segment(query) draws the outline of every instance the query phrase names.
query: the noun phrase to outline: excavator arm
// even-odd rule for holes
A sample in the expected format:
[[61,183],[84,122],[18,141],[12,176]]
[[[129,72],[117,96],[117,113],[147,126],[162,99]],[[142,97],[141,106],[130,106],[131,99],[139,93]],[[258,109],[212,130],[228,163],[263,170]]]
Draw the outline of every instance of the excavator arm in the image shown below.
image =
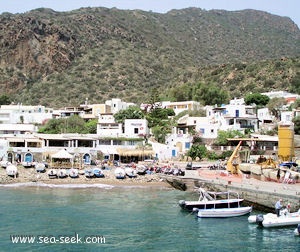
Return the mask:
[[238,162],[239,156],[239,149],[241,145],[242,141],[239,141],[239,143],[234,150],[232,154],[229,158],[227,162],[227,166],[226,167],[227,171],[232,173],[233,174],[238,174],[239,166],[239,160]]

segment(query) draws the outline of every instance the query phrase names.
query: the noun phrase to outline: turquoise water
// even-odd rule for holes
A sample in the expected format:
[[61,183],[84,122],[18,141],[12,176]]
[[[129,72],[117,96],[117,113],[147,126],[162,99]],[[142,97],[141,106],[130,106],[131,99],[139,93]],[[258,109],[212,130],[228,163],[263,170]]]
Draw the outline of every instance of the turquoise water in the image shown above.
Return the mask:
[[[193,215],[180,209],[177,203],[180,199],[194,199],[194,194],[165,188],[115,187],[80,188],[40,187],[2,187],[0,189],[1,204],[0,209],[1,222],[0,235],[0,251],[269,251],[299,251],[300,245],[300,238],[293,235],[294,227],[267,229],[260,228],[247,222],[247,216],[223,219],[198,219]],[[12,243],[9,235],[22,235],[35,237],[35,243]],[[89,237],[89,241],[98,243],[84,243],[79,238]],[[70,243],[59,243],[61,238],[66,239],[67,236]]]

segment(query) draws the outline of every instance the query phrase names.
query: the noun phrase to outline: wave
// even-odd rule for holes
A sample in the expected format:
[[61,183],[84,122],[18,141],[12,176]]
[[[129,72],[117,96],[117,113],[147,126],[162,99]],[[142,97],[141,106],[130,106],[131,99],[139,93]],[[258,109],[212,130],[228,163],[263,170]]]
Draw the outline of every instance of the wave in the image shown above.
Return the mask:
[[104,184],[51,184],[39,182],[26,182],[24,183],[20,183],[4,184],[0,184],[0,187],[38,187],[57,188],[67,188],[65,189],[72,188],[79,188],[77,189],[86,188],[94,188],[111,189],[115,187],[116,186]]

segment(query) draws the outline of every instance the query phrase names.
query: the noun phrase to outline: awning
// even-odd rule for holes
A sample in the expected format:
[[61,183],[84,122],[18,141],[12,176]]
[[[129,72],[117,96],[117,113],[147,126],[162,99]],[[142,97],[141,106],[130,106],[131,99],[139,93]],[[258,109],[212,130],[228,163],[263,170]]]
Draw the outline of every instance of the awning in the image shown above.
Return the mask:
[[155,154],[153,150],[146,149],[142,150],[144,149],[132,149],[120,148],[118,149],[117,150],[119,155],[124,156],[150,156]]
[[58,159],[72,159],[73,157],[71,154],[66,151],[66,150],[63,149],[58,152],[52,155],[51,154],[51,158]]

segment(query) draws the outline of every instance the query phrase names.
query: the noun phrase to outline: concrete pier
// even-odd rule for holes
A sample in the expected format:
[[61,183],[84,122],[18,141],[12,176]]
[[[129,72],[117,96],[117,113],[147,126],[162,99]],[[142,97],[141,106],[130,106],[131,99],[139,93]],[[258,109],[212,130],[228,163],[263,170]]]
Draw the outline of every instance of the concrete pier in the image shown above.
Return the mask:
[[201,170],[187,170],[185,176],[162,175],[162,178],[175,188],[181,190],[190,191],[194,191],[196,188],[203,187],[211,191],[231,191],[238,192],[241,198],[254,206],[254,209],[261,209],[265,208],[274,210],[274,204],[282,197],[284,206],[290,203],[292,212],[300,210],[300,184],[285,184],[276,182],[264,181],[252,178],[239,178],[237,179],[233,176],[222,177],[218,172],[221,171],[211,172],[212,176],[201,176]]

